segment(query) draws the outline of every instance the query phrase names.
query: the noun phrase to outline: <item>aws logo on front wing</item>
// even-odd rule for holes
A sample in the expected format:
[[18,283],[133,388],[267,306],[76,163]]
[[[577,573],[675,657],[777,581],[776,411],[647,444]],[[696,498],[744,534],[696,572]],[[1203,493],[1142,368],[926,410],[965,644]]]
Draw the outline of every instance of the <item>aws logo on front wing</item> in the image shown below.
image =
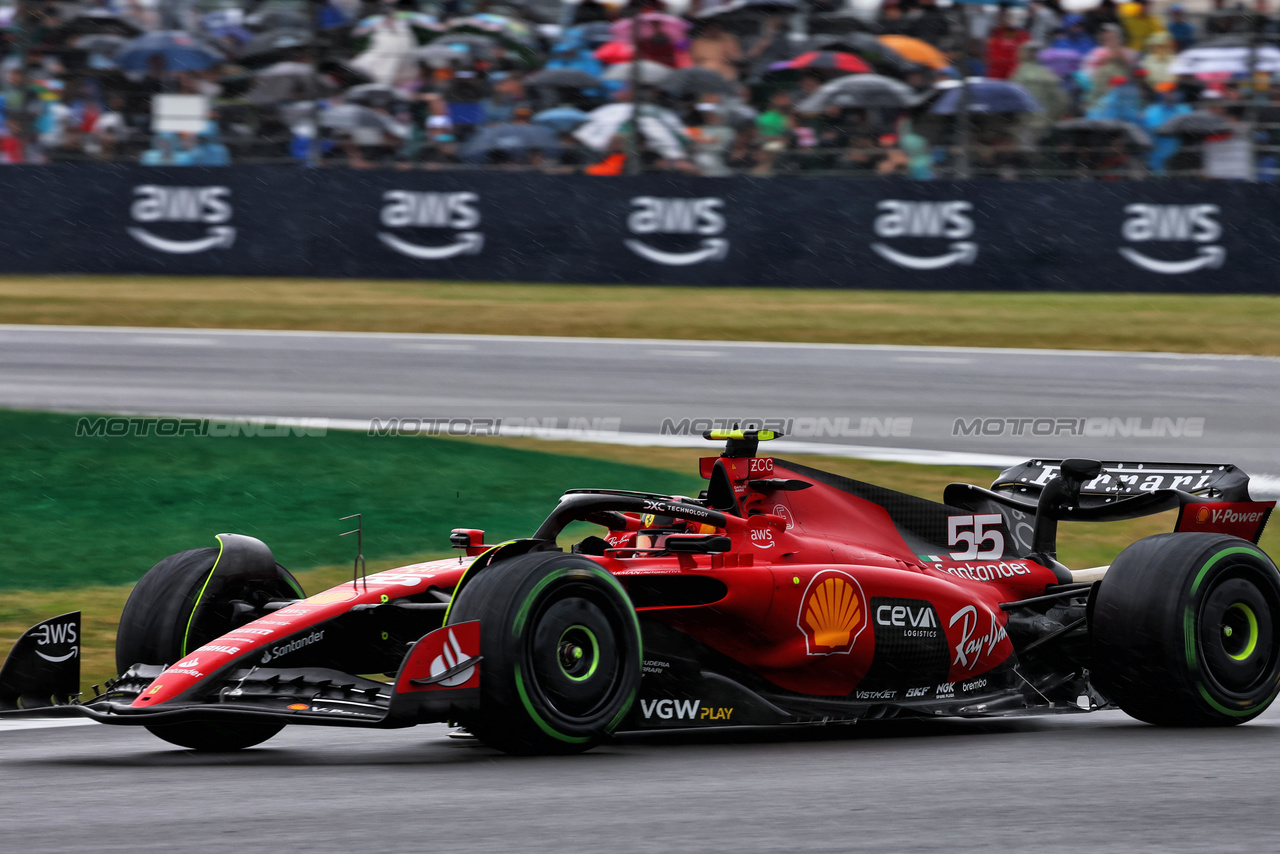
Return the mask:
[[419,260],[443,260],[465,255],[477,255],[483,250],[485,236],[477,230],[481,222],[479,194],[472,192],[424,192],[393,190],[384,193],[379,220],[386,230],[377,231],[378,240],[395,252]]
[[627,219],[628,231],[636,237],[624,240],[624,245],[635,254],[649,261],[667,266],[688,266],[710,261],[725,260],[730,244],[722,235],[726,227],[723,198],[668,198],[642,196],[631,199],[632,209]]

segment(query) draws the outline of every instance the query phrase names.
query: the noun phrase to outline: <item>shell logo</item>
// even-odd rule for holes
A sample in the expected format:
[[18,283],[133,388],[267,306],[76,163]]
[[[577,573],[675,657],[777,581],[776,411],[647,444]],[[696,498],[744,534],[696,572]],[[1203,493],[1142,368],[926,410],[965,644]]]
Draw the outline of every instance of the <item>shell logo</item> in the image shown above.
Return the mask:
[[805,637],[808,655],[849,654],[866,625],[865,597],[858,582],[847,573],[836,570],[826,570],[815,575],[805,592],[797,624]]
[[1210,510],[1207,506],[1202,506],[1199,510],[1196,517],[1196,521],[1203,524],[1209,521],[1211,515]]

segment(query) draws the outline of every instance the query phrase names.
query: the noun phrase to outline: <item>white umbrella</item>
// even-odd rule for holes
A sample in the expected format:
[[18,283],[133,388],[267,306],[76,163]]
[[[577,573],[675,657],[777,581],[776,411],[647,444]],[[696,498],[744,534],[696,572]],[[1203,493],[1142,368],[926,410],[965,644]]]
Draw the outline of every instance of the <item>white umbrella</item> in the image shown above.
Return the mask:
[[[641,60],[638,72],[639,82],[644,85],[657,85],[667,78],[675,70],[667,66],[648,60]],[[603,75],[604,80],[627,82],[631,80],[632,70],[632,62],[613,64]]]
[[[638,126],[639,130],[649,144],[666,159],[680,159],[686,156],[684,128],[678,117],[669,110],[642,104]],[[603,152],[622,126],[634,116],[634,105],[626,103],[604,105],[589,113],[583,125],[574,132],[574,136],[587,146]]]
[[[1172,75],[1226,74],[1247,74],[1250,67],[1249,55],[1251,49],[1246,46],[1230,47],[1191,48],[1177,55],[1169,69]],[[1269,73],[1280,72],[1280,49],[1270,45],[1263,45],[1256,48],[1253,66],[1254,70]]]

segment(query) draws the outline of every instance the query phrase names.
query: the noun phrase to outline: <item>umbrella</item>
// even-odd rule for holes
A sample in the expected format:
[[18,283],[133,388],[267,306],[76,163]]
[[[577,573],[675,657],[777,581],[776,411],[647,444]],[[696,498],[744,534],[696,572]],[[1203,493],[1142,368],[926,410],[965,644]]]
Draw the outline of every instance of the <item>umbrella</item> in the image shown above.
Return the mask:
[[851,108],[884,108],[903,109],[916,105],[918,97],[912,88],[900,81],[874,74],[865,74],[840,77],[825,84],[798,105],[797,110],[803,113],[818,113],[830,105]]
[[298,62],[281,62],[253,73],[253,85],[247,95],[249,101],[256,104],[265,104],[314,99],[337,93],[337,88],[324,77],[316,74],[310,65]]
[[660,30],[671,42],[680,42],[687,38],[690,25],[681,18],[665,13],[651,11],[642,13],[636,17],[625,17],[614,22],[609,29],[613,40],[631,42],[635,41],[634,27],[635,21],[639,20],[641,38],[654,34],[655,29]]
[[1047,48],[1038,52],[1036,60],[1060,76],[1071,74],[1079,69],[1084,57],[1077,51],[1067,48]]
[[[670,111],[650,105],[640,105],[638,129],[649,145],[666,159],[678,160],[686,157],[686,132],[678,117]],[[587,121],[574,132],[574,136],[589,147],[598,151],[606,151],[612,139],[631,121],[636,112],[632,103],[616,103],[600,107],[588,114]]]
[[582,42],[589,49],[595,49],[613,40],[611,25],[606,21],[595,21],[567,29],[563,35],[566,41],[575,35],[581,38]]
[[1228,74],[1247,74],[1250,68],[1250,54],[1253,54],[1252,68],[1256,71],[1271,73],[1280,71],[1280,49],[1270,45],[1264,45],[1255,50],[1245,47],[1219,47],[1213,48],[1195,47],[1187,49],[1176,56],[1170,68],[1170,74],[1177,75]]
[[830,35],[818,36],[809,40],[808,50],[829,50],[853,53],[869,63],[877,74],[902,77],[918,68],[917,64],[904,57],[891,47],[881,42],[878,38],[867,33],[851,32],[840,35]]
[[629,62],[634,58],[634,46],[628,42],[615,42],[606,43],[594,51],[594,56],[605,64],[611,64]]
[[722,21],[745,17],[757,17],[765,15],[789,15],[800,11],[805,7],[800,0],[729,0],[729,2],[719,4],[699,12],[694,16],[699,19]]
[[497,39],[491,36],[469,33],[448,33],[441,36],[431,46],[445,46],[451,49],[464,51],[476,58],[491,58],[498,43]]
[[447,25],[448,33],[465,33],[488,36],[507,49],[518,55],[525,64],[531,67],[536,63],[537,55],[533,48],[537,41],[537,36],[527,23],[502,15],[482,13],[449,21]]
[[499,124],[484,128],[464,146],[460,153],[464,161],[477,163],[489,160],[494,153],[501,153],[518,160],[534,150],[551,155],[557,155],[562,147],[554,132],[547,127],[533,124]]
[[[642,85],[656,85],[661,83],[674,71],[670,67],[648,60],[640,60],[637,74],[639,81]],[[603,80],[628,82],[632,79],[633,67],[634,63],[621,63],[609,67],[603,76]]]
[[1198,110],[1169,119],[1155,129],[1154,133],[1160,136],[1207,137],[1233,133],[1236,126],[1224,117],[1204,111]]
[[[1034,98],[1021,86],[1007,81],[982,78],[970,78],[968,87],[969,93],[968,112],[988,114],[1041,112],[1042,108]],[[930,107],[929,112],[936,115],[952,115],[958,112],[963,90],[960,81],[949,80],[939,84],[934,90],[942,90],[943,94]]]
[[722,75],[708,68],[694,66],[677,70],[668,75],[661,83],[662,90],[677,97],[702,94],[714,94],[731,95],[736,92],[735,84],[725,79]]
[[588,116],[586,112],[575,108],[562,106],[542,111],[534,116],[532,120],[534,124],[547,127],[558,133],[565,133],[573,130],[585,122]]
[[869,21],[852,14],[844,12],[830,12],[832,13],[811,14],[808,19],[808,31],[813,34],[824,34],[858,32],[877,34],[883,33],[883,28],[874,21]]
[[75,36],[81,35],[106,34],[133,38],[143,34],[144,29],[128,19],[104,9],[91,9],[78,12],[71,18],[54,29],[46,39],[52,44],[60,44]]
[[181,71],[204,70],[223,61],[225,57],[214,48],[199,41],[183,31],[156,31],[139,37],[129,42],[115,58],[116,66],[125,71],[147,71],[153,56],[162,56],[168,71]]
[[343,104],[327,108],[321,113],[320,124],[325,127],[350,132],[373,130],[381,131],[402,138],[408,136],[408,131],[391,117],[365,106],[354,104]]
[[1256,44],[1251,33],[1229,33],[1202,40],[1196,42],[1195,49],[1230,47],[1249,47],[1255,45],[1261,46],[1269,42],[1274,43],[1275,36],[1260,35]]
[[602,83],[597,77],[580,70],[569,68],[553,68],[534,73],[525,79],[525,85],[533,87],[548,87],[570,89],[590,89],[599,87]]
[[238,58],[241,64],[248,66],[263,66],[288,59],[302,49],[310,46],[312,40],[310,31],[298,29],[280,29],[257,35],[242,48]]
[[[403,22],[408,25],[416,43],[420,45],[428,44],[443,32],[444,28],[433,16],[416,12],[403,11],[393,13],[395,20]],[[352,49],[359,54],[368,48],[372,34],[380,27],[386,25],[389,16],[383,15],[375,15],[360,20],[352,31]]]
[[311,27],[311,22],[305,11],[276,8],[272,8],[246,15],[244,22],[246,26],[258,32],[284,28],[305,29]]
[[1071,137],[1078,140],[1082,137],[1086,138],[1084,145],[1091,144],[1093,139],[1111,140],[1122,136],[1132,147],[1143,148],[1151,148],[1154,144],[1149,135],[1141,128],[1133,123],[1108,119],[1076,118],[1057,122],[1052,126],[1050,137]]
[[349,87],[373,81],[371,77],[363,71],[338,60],[328,59],[321,61],[319,68],[321,72],[333,78],[340,87]]
[[114,57],[123,50],[130,40],[122,36],[106,34],[94,34],[77,37],[73,42],[74,46],[87,52],[107,57]]
[[859,57],[848,53],[824,51],[817,51],[804,53],[790,60],[774,63],[769,66],[769,72],[794,70],[795,71],[835,71],[843,73],[872,73],[871,67]]
[[384,84],[376,83],[360,84],[349,89],[343,94],[343,100],[348,103],[383,109],[390,109],[395,105],[406,101],[404,95],[392,87]]
[[457,45],[440,43],[419,47],[414,52],[414,56],[436,68],[443,68],[451,66],[454,61],[467,58],[471,53],[465,45]]
[[936,47],[919,39],[901,35],[882,35],[877,38],[883,44],[889,47],[908,60],[933,69],[938,70],[949,67],[950,63],[946,56]]

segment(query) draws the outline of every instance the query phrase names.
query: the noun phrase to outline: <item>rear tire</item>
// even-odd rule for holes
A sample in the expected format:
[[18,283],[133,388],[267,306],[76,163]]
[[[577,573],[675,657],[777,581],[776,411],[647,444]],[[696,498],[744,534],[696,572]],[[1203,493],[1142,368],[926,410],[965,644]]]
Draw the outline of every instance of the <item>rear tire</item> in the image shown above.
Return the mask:
[[1245,722],[1264,712],[1280,690],[1280,571],[1256,545],[1237,537],[1207,533],[1173,533],[1145,538],[1125,549],[1108,570],[1099,586],[1090,624],[1094,664],[1094,681],[1101,693],[1133,717],[1154,724],[1170,726],[1227,726]]
[[620,582],[598,564],[582,556],[536,551],[488,566],[462,589],[450,610],[448,624],[477,620],[481,621],[481,700],[478,712],[461,721],[481,742],[511,754],[563,754],[587,751],[608,737],[630,710],[638,690],[641,673],[641,640],[634,608]]
[[[203,602],[198,622],[191,619],[220,553],[220,548],[210,547],[180,552],[165,558],[152,567],[132,590],[121,615],[116,644],[116,661],[119,674],[135,664],[171,666],[202,645],[233,630],[239,624],[232,615],[231,601],[274,598],[296,598],[302,595],[301,587],[285,568],[275,563],[275,578],[248,578],[225,585],[219,599]],[[149,731],[168,742],[197,751],[235,751],[262,743],[284,728],[280,723],[187,721],[180,723],[146,726]]]

